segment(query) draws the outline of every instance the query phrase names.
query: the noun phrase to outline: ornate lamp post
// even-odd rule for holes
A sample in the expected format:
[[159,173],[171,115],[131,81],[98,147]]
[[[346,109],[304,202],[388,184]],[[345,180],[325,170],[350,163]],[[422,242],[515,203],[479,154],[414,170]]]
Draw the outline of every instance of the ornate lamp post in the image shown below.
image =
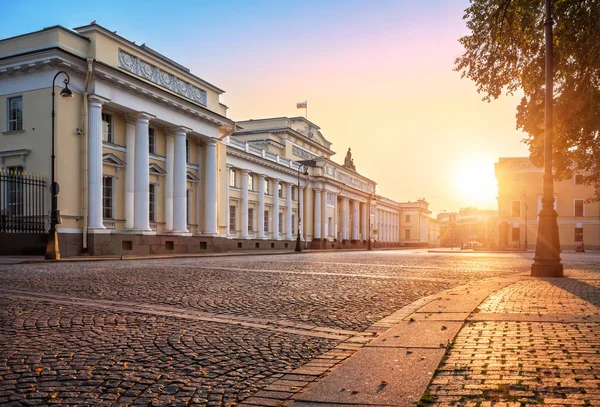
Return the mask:
[[295,251],[300,252],[302,251],[301,244],[301,218],[302,214],[300,212],[300,194],[301,182],[300,184],[301,178],[301,170],[303,175],[308,176],[308,172],[305,165],[301,164],[298,168],[297,172],[298,174],[297,186],[298,190],[298,212],[297,231],[297,235]]
[[539,220],[537,240],[534,262],[531,267],[531,276],[540,277],[563,277],[563,266],[560,261],[560,247],[557,220],[557,214],[553,207],[554,199],[552,165],[552,148],[553,126],[552,118],[553,96],[553,35],[552,31],[553,21],[551,14],[551,0],[545,0],[546,15],[545,24],[545,47],[546,51],[545,60],[545,123],[544,146],[544,168],[543,187],[542,208],[539,214]]
[[60,71],[53,77],[52,90],[52,106],[51,119],[52,123],[51,138],[51,196],[51,214],[49,234],[45,256],[45,259],[51,259],[56,260],[60,259],[60,255],[58,237],[56,226],[58,222],[60,213],[57,207],[58,203],[59,184],[56,182],[55,165],[55,83],[56,79],[60,74],[64,74],[67,78],[63,80],[65,87],[60,92],[60,96],[64,98],[71,98],[73,95],[72,91],[67,87],[70,82],[70,76],[65,71]]

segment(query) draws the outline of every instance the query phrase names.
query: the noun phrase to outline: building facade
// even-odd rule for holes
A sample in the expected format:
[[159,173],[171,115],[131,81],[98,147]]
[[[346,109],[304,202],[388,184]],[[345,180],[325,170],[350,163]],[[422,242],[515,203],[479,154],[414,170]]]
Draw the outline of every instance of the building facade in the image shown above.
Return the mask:
[[[500,245],[512,248],[532,248],[536,245],[538,225],[538,215],[542,205],[541,201],[543,189],[543,170],[534,166],[527,157],[505,158],[501,157],[495,165],[495,171],[498,184],[498,240]],[[554,194],[555,200],[554,207],[558,214],[558,224],[560,241],[562,249],[572,250],[583,244],[586,248],[600,249],[600,203],[588,201],[594,194],[594,187],[584,184],[582,174],[576,174],[570,179],[554,183]]]
[[[0,170],[33,173],[50,180],[51,122],[50,118],[52,83],[56,78],[56,178],[60,186],[58,200],[61,222],[58,227],[61,254],[126,254],[180,253],[253,248],[291,248],[299,232],[304,247],[325,248],[365,244],[369,233],[382,247],[405,244],[427,245],[428,204],[423,200],[415,204],[399,203],[377,195],[375,182],[357,172],[349,150],[343,166],[330,159],[335,153],[317,125],[301,117],[251,120],[236,123],[227,117],[227,107],[218,101],[223,90],[194,75],[190,70],[144,45],[140,46],[94,23],[71,30],[58,26],[0,41],[0,123],[5,126],[0,137]],[[27,193],[16,189],[3,197],[7,212],[13,219],[27,217]],[[58,96],[67,75],[74,97],[66,101]],[[46,185],[42,198],[44,210],[50,209],[50,194]],[[18,210],[7,209],[13,203],[20,205]]]

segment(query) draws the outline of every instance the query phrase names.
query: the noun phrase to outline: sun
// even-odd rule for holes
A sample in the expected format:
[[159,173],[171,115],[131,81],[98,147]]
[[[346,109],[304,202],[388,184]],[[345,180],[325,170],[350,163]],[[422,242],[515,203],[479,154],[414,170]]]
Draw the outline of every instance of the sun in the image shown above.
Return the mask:
[[496,206],[497,186],[494,170],[494,166],[493,162],[481,160],[471,160],[462,162],[458,170],[456,184],[462,198],[467,206],[494,208]]

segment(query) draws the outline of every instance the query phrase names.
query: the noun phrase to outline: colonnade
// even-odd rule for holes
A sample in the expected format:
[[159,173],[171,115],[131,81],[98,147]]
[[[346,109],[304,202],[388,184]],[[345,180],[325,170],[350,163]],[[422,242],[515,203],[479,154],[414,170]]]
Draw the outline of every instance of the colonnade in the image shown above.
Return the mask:
[[[125,186],[125,229],[141,233],[151,232],[149,214],[150,210],[149,165],[150,154],[149,147],[149,121],[157,117],[145,112],[140,112],[126,117],[126,163]],[[179,234],[187,233],[187,201],[186,197],[187,183],[186,137],[193,129],[174,125],[167,136],[166,151],[165,198],[165,231]],[[102,204],[103,151],[102,146],[102,106],[109,101],[96,95],[88,96],[88,228],[93,231],[106,229],[103,223]],[[217,222],[217,161],[216,140],[212,139],[205,142],[206,164],[203,176],[204,194],[204,219],[202,233],[213,236],[218,235]]]
[[376,221],[375,222],[378,233],[377,240],[380,242],[400,242],[400,214],[378,208],[375,212]]

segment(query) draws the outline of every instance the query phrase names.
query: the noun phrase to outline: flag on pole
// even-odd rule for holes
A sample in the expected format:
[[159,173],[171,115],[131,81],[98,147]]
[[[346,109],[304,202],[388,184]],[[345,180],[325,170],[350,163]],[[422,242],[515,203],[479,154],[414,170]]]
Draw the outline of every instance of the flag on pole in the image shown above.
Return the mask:
[[301,109],[302,108],[307,109],[307,101],[305,101],[303,102],[297,103],[297,109]]

